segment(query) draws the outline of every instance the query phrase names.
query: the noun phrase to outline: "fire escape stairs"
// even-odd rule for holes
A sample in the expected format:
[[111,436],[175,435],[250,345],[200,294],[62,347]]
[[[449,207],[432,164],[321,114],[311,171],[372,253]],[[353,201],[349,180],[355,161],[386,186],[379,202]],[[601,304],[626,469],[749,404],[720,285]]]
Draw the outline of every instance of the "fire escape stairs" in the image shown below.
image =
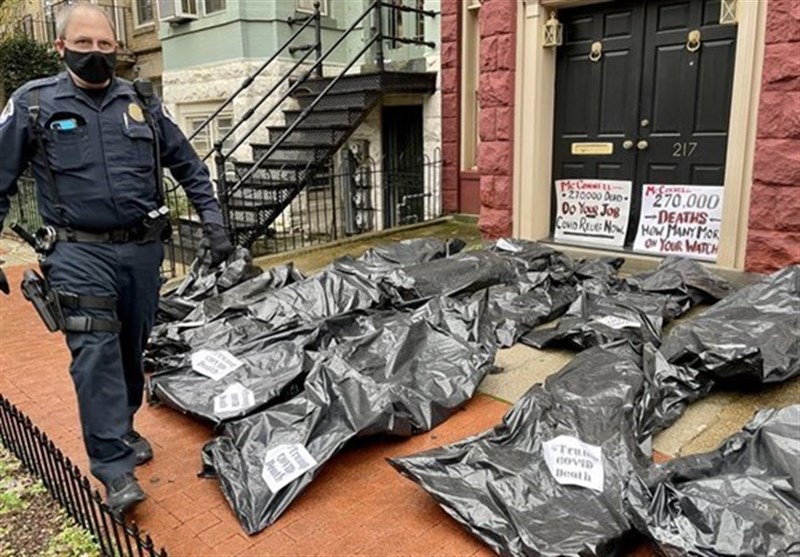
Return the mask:
[[[253,161],[232,163],[236,181],[245,180],[229,194],[225,202],[229,224],[237,243],[248,247],[261,237],[268,235],[273,224],[281,214],[304,189],[331,172],[334,155],[387,94],[432,94],[436,87],[436,73],[402,72],[380,72],[343,75],[316,103],[310,111],[306,111],[335,78],[308,78],[291,94],[298,108],[282,109],[285,122],[282,126],[267,126],[269,143],[250,143]],[[268,157],[256,166],[254,161],[259,161],[266,152]],[[287,134],[287,130],[296,123],[295,127]]]

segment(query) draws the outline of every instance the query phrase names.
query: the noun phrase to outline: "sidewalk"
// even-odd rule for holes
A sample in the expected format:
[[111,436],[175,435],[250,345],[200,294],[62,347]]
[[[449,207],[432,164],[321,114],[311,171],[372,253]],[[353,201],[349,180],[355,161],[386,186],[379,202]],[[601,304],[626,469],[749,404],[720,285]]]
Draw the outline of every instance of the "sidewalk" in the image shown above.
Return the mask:
[[[478,396],[447,422],[431,432],[408,439],[378,439],[361,441],[332,460],[321,475],[276,524],[254,537],[245,536],[215,481],[198,479],[201,446],[212,437],[211,430],[167,408],[145,406],[139,414],[137,428],[153,442],[156,455],[154,461],[136,472],[150,498],[137,509],[133,519],[173,556],[282,555],[494,555],[490,550],[449,518],[428,495],[394,471],[384,460],[455,441],[489,428],[499,421],[509,405],[485,396]],[[18,290],[24,266],[4,267],[13,289],[10,297],[0,300],[0,391],[32,419],[85,472],[89,470],[82,443],[75,396],[68,371],[69,356],[60,334],[48,334]]]

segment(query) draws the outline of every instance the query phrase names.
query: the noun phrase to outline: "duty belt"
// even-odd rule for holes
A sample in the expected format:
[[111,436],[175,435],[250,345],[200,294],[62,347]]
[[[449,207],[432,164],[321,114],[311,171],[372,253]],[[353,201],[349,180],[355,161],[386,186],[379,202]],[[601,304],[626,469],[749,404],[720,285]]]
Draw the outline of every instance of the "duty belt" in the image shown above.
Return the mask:
[[139,242],[144,239],[145,232],[140,228],[113,230],[106,232],[92,232],[76,230],[64,228],[55,228],[57,241],[85,243],[103,243],[120,244],[134,242]]

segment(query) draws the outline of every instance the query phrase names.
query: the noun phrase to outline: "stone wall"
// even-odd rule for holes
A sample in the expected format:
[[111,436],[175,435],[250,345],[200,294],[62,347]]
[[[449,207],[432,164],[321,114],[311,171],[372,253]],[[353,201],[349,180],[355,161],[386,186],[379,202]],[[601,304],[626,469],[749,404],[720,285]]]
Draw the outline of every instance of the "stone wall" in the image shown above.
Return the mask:
[[793,263],[800,263],[800,3],[796,0],[768,0],[766,47],[763,72],[753,182],[750,207],[746,267],[749,271],[768,272]]
[[461,34],[460,17],[461,1],[444,1],[441,8],[441,70],[440,74],[441,126],[441,136],[443,167],[442,178],[442,200],[444,213],[452,213],[460,211],[458,195],[460,160],[460,54]]
[[513,0],[483,0],[479,15],[480,39],[480,55],[479,101],[480,105],[478,160],[480,175],[480,188],[481,208],[479,220],[479,228],[487,238],[494,238],[511,235],[512,231],[514,110],[516,31],[516,18],[517,2]]

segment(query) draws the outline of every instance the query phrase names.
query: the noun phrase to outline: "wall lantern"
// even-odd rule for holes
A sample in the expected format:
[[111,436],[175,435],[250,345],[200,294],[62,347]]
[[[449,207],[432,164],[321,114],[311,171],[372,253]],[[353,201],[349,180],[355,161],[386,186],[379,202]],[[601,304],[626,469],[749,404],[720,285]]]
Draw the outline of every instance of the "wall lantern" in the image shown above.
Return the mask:
[[720,4],[720,16],[719,23],[722,25],[735,25],[738,21],[737,14],[738,0],[722,0]]
[[543,29],[544,33],[543,42],[543,47],[550,48],[561,46],[563,43],[563,24],[560,23],[556,16],[555,12],[551,12],[550,17],[545,24]]

